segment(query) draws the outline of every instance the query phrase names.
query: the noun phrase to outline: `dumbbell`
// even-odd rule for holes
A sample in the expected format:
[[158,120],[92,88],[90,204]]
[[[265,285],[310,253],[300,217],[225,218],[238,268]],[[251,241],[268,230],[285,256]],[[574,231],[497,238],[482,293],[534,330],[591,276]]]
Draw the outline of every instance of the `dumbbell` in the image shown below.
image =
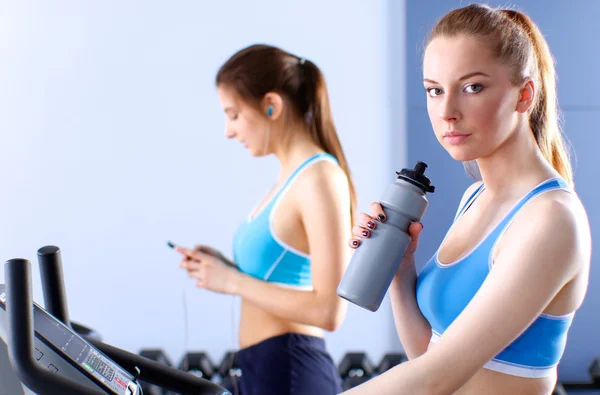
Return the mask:
[[191,352],[185,354],[179,366],[179,369],[190,373],[207,380],[212,380],[214,373],[214,365],[211,360],[208,354],[204,352]]
[[600,387],[600,358],[596,358],[598,359],[593,360],[589,368],[589,373],[592,379],[593,383],[599,387]]
[[[139,355],[143,357],[167,366],[171,367],[172,365],[171,361],[162,349],[144,349],[139,352]],[[168,395],[173,394],[167,390],[152,384],[140,380],[140,384],[142,388],[144,395]]]
[[362,352],[348,352],[343,357],[338,366],[338,370],[342,381],[342,389],[345,391],[357,386],[367,381],[372,378],[375,370],[372,363],[366,354]]
[[381,360],[376,369],[377,374],[382,374],[395,366],[407,361],[409,360],[406,355],[402,353],[388,353],[383,356]]
[[[234,380],[239,383],[239,379],[242,375],[242,371],[239,365],[236,357],[233,351],[226,352],[219,365],[217,372],[221,379],[219,384],[227,389],[232,390],[234,389]],[[235,385],[239,386],[239,384]]]
[[552,395],[567,395],[567,391],[566,390],[560,382],[557,382],[557,383],[552,393]]
[[575,392],[584,391],[595,390],[600,389],[600,358],[596,358],[598,359],[593,360],[589,367],[589,372],[591,380],[590,382],[558,382],[554,391],[552,395],[563,395],[567,394],[567,390],[570,391],[577,391]]

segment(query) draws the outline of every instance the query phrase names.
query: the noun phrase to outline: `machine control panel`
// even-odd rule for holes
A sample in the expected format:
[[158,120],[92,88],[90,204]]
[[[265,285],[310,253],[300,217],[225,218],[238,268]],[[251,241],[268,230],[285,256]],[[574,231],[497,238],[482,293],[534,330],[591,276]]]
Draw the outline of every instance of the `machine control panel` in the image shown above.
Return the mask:
[[[60,366],[64,366],[65,362],[75,367],[91,380],[115,395],[139,395],[141,391],[133,376],[90,344],[75,332],[35,303],[33,313],[35,336],[51,350],[52,358],[48,355],[48,350],[41,345],[34,350],[34,358],[45,368],[54,373],[61,374]],[[6,298],[5,285],[0,283],[0,309],[6,310]],[[58,355],[62,361],[56,361]]]

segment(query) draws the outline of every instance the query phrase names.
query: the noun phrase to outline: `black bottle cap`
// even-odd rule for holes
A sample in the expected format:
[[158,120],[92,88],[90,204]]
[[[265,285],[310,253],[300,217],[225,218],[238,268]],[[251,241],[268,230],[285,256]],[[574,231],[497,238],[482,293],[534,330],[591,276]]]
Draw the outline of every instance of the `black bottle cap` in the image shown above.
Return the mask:
[[435,189],[431,182],[424,174],[427,165],[423,162],[418,161],[414,169],[403,169],[399,172],[396,172],[398,178],[417,186],[423,190],[423,191],[433,193]]

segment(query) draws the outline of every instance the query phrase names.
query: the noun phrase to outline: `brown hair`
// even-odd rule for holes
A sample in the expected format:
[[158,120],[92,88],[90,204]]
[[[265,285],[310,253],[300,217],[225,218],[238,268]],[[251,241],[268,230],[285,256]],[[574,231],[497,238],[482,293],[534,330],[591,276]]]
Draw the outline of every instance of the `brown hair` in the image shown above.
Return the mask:
[[351,205],[350,210],[353,224],[353,216],[356,206],[356,193],[349,167],[339,140],[330,107],[328,92],[324,77],[319,69],[313,62],[296,56],[273,46],[256,44],[243,49],[236,53],[223,64],[216,75],[216,86],[222,85],[233,88],[242,99],[256,108],[268,92],[275,92],[283,96],[291,106],[296,115],[305,120],[309,127],[312,137],[318,146],[328,153],[335,157],[347,177],[350,189]]
[[462,34],[487,39],[497,58],[512,68],[513,72],[512,78],[515,85],[522,83],[527,76],[533,78],[536,89],[536,98],[529,115],[529,124],[542,154],[568,183],[573,183],[573,175],[568,151],[562,135],[559,122],[554,61],[545,38],[534,22],[525,14],[516,10],[498,9],[483,4],[472,4],[465,7],[451,11],[439,20],[428,37],[427,44],[437,37],[452,37]]

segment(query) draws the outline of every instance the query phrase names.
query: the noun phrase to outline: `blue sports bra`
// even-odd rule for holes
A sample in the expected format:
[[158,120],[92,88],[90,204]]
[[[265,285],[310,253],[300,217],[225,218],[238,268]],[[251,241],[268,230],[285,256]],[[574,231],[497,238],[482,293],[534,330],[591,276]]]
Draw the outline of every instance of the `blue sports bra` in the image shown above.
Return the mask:
[[[432,327],[432,342],[436,342],[473,298],[492,268],[493,252],[495,245],[521,209],[536,196],[548,191],[560,189],[571,191],[568,185],[563,179],[553,178],[542,183],[532,190],[517,203],[497,226],[467,255],[450,264],[441,264],[438,258],[439,249],[423,268],[417,279],[416,297],[419,308]],[[549,376],[562,357],[566,345],[567,333],[575,313],[562,316],[542,314],[515,340],[501,352],[485,364],[484,368],[520,377],[535,378]],[[444,240],[458,219],[476,199],[486,187],[480,185],[457,213],[453,223]]]
[[337,160],[330,154],[322,153],[309,158],[296,169],[260,212],[249,218],[239,227],[233,241],[233,250],[234,260],[242,272],[262,280],[298,289],[313,290],[310,261],[310,256],[293,248],[278,238],[273,229],[274,214],[280,202],[296,178],[309,166],[317,162],[325,160],[338,164]]

